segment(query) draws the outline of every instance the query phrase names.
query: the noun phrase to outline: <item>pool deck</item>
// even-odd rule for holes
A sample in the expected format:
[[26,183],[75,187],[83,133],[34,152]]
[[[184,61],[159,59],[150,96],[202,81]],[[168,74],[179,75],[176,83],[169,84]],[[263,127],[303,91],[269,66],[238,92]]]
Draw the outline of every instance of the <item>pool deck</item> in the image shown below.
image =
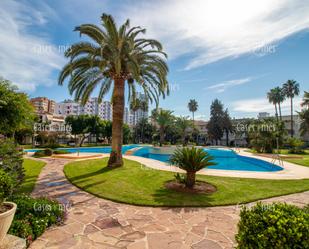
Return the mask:
[[[284,169],[280,171],[267,172],[249,171],[226,170],[206,169],[201,170],[196,174],[205,175],[246,178],[267,179],[309,179],[309,167],[302,166],[295,164],[289,162],[283,161],[283,165],[280,165]],[[172,166],[164,162],[152,159],[132,155],[133,152],[138,149],[134,148],[127,151],[123,157],[127,159],[136,161],[148,168],[159,170],[174,172],[184,173],[184,171],[174,166]],[[65,159],[82,160],[98,159],[99,158],[107,157],[110,155],[106,153],[80,153],[79,156],[75,153],[71,154],[57,155],[56,157]],[[237,151],[239,155],[258,159],[272,163],[273,159],[269,157],[265,157],[256,155],[252,153],[245,151],[247,149],[241,149]],[[275,163],[279,165],[279,163],[277,160]]]
[[[247,171],[225,170],[209,169],[205,169],[201,170],[196,174],[205,175],[221,176],[230,177],[250,178],[265,179],[309,179],[309,167],[302,166],[287,162],[283,160],[283,170],[279,171],[269,172]],[[157,160],[130,155],[124,155],[124,158],[136,161],[150,168],[154,169],[167,171],[178,172],[182,173],[184,171],[174,166],[169,165],[166,163]],[[273,159],[259,156],[253,154],[244,150],[246,149],[242,149],[237,153],[240,155],[258,159],[269,162],[271,163]]]

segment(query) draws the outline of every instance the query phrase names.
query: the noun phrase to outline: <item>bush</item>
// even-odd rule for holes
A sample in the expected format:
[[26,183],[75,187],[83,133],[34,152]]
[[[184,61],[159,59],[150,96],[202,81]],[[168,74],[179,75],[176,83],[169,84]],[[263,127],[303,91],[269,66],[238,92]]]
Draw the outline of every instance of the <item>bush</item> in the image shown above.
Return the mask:
[[53,154],[70,154],[70,152],[66,150],[55,150],[54,149]]
[[54,152],[50,149],[43,149],[45,150],[40,150],[35,152],[33,156],[39,158],[37,157],[42,157],[51,156],[53,153]]
[[25,172],[22,164],[23,162],[22,156],[23,152],[17,148],[17,146],[14,141],[9,139],[4,139],[6,140],[0,140],[0,169],[2,169],[12,177],[15,187],[18,187],[23,181],[25,176]]
[[7,173],[4,170],[0,169],[0,211],[1,209],[1,205],[2,205],[4,200],[12,194],[14,187],[14,185],[12,177]]
[[241,249],[270,248],[277,249],[284,249],[303,248],[301,249],[309,248],[309,216],[308,207],[302,209],[295,206],[283,203],[265,204],[258,203],[257,205],[250,209],[245,207],[241,210],[240,217],[241,219],[238,224],[238,233],[236,236],[236,240],[238,243],[238,248]]
[[26,195],[21,195],[10,198],[12,199],[9,200],[17,204],[17,208],[15,216],[10,229],[9,233],[26,239],[28,244],[29,244],[38,237],[49,227],[56,224],[61,224],[64,218],[64,212],[62,206],[58,202],[54,201],[44,198],[39,198],[35,199]]
[[290,148],[289,151],[289,153],[296,154],[303,154],[304,152],[303,148],[302,148],[304,144],[305,143],[301,140],[297,138],[289,138],[288,141],[287,141]]

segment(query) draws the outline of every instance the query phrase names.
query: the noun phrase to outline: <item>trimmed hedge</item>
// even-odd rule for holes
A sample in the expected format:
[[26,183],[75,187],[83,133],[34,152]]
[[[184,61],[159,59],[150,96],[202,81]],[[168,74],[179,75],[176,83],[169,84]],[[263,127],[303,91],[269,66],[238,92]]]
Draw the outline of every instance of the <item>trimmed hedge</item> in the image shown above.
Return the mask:
[[239,249],[256,249],[260,248],[285,249],[304,249],[309,248],[309,208],[308,206],[303,209],[283,203],[265,204],[259,203],[250,209],[245,207],[241,210],[240,217],[241,218],[238,224],[238,234],[236,235],[236,239]]

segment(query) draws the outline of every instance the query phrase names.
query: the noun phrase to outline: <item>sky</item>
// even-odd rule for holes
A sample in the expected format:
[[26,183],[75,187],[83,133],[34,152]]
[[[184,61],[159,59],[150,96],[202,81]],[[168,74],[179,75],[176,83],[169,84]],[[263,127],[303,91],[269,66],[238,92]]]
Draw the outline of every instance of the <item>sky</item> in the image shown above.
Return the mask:
[[[304,90],[309,91],[309,0],[215,0],[160,0],[154,1],[135,0],[0,0],[0,75],[16,84],[23,91],[27,92],[30,97],[45,96],[59,102],[70,97],[66,85],[58,87],[57,80],[59,72],[67,61],[63,56],[64,52],[71,44],[84,40],[73,29],[80,24],[89,23],[100,25],[100,17],[102,13],[112,14],[119,25],[129,18],[132,26],[141,26],[147,29],[146,37],[159,39],[168,55],[169,74],[168,78],[171,90],[170,96],[160,100],[160,107],[173,110],[176,115],[191,115],[186,106],[190,99],[196,99],[199,105],[198,111],[195,115],[196,119],[208,119],[211,102],[216,98],[222,101],[232,117],[256,117],[259,112],[267,112],[274,113],[274,107],[267,102],[266,93],[273,87],[280,86],[289,79],[295,79],[300,85],[301,95],[295,98],[295,109],[300,110],[301,96]],[[289,101],[285,101],[282,106],[283,114],[289,114]],[[105,96],[108,101],[111,96]]]

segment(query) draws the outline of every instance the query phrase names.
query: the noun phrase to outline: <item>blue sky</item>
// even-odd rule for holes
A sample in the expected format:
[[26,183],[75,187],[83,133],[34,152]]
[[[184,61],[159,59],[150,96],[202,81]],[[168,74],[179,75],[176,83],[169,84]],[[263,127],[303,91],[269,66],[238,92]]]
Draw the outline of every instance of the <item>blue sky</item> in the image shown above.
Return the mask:
[[[201,119],[208,119],[210,102],[216,98],[220,99],[230,111],[232,117],[255,117],[259,111],[273,112],[273,107],[267,102],[266,93],[271,88],[280,85],[290,78],[300,82],[301,90],[309,90],[309,0],[264,0],[254,1],[236,0],[232,1],[224,0],[197,0],[193,1],[185,0],[163,0],[155,1],[111,0],[48,0],[44,1],[34,0],[23,1],[1,0],[0,5],[0,75],[12,81],[31,96],[46,96],[57,101],[70,98],[66,86],[61,87],[57,85],[57,74],[66,61],[63,55],[64,49],[71,44],[81,40],[78,33],[73,32],[74,27],[84,23],[92,23],[99,24],[99,18],[103,12],[112,14],[119,24],[129,17],[132,25],[140,25],[147,29],[147,37],[159,39],[162,43],[169,56],[168,63],[170,68],[169,79],[172,91],[169,97],[159,102],[161,106],[175,111],[176,115],[191,115],[187,109],[187,103],[192,97],[198,101],[199,109],[195,116]],[[283,112],[287,114],[289,110],[288,101],[283,104]],[[295,108],[299,110],[300,97],[295,99]]]

